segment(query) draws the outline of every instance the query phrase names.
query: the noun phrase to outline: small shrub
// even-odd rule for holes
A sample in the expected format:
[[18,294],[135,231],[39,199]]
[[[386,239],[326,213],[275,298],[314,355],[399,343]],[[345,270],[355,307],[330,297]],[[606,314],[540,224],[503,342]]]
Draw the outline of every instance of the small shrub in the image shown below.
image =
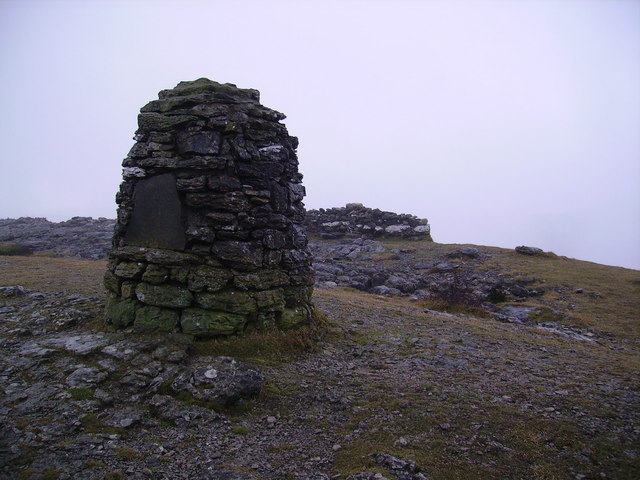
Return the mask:
[[328,321],[326,316],[316,308],[313,314],[310,324],[294,329],[284,331],[276,329],[268,330],[254,330],[240,337],[220,338],[205,340],[198,340],[191,345],[191,353],[197,355],[205,355],[228,356],[240,359],[250,359],[254,361],[288,361],[305,352],[314,349],[317,341],[321,339],[326,332]]
[[247,428],[242,426],[237,426],[232,428],[231,432],[238,435],[246,435],[251,431]]
[[55,469],[51,467],[46,467],[48,468],[45,468],[42,474],[39,478],[39,480],[57,480],[61,474],[61,470]]
[[487,297],[487,300],[492,303],[501,303],[506,301],[506,295],[504,291],[496,287],[493,287],[489,293]]
[[448,284],[442,289],[434,294],[435,296],[449,305],[460,305],[475,306],[480,305],[482,299],[478,298],[474,293],[473,282],[473,275],[471,271],[456,269],[450,276]]
[[33,254],[33,248],[26,246],[17,244],[13,242],[0,242],[0,256],[27,256]]

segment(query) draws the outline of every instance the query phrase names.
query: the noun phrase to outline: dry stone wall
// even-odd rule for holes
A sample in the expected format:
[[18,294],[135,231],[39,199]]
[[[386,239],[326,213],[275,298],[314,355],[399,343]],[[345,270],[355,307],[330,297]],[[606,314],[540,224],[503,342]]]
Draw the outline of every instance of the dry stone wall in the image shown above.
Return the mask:
[[302,201],[305,194],[296,154],[298,142],[280,121],[286,116],[259,104],[259,91],[202,79],[191,82],[183,82],[173,89],[160,92],[158,99],[141,108],[134,145],[123,164],[123,181],[116,197],[118,212],[105,285],[111,293],[106,310],[106,322],[118,328],[133,326],[138,331],[180,331],[198,336],[230,335],[252,328],[287,328],[308,322],[312,311],[311,296],[314,280],[306,237],[302,224],[305,213]]
[[430,231],[430,226],[427,219],[421,219],[411,214],[400,214],[368,208],[359,203],[349,203],[345,207],[313,210],[308,210],[305,222],[306,231],[324,238],[339,238],[347,236],[355,236],[367,238],[383,237],[431,240]]

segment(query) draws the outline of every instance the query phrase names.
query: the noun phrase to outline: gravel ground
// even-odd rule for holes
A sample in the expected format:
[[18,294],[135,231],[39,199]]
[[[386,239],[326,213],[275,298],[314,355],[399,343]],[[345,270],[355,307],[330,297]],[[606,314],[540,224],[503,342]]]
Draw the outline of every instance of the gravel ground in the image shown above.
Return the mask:
[[[339,478],[364,479],[533,478],[545,479],[640,478],[638,343],[610,336],[573,336],[528,325],[425,311],[407,299],[385,298],[341,289],[317,290],[314,302],[328,317],[327,333],[313,350],[286,361],[269,361],[256,357],[235,362],[222,393],[213,390],[223,382],[224,360],[195,356],[187,337],[147,338],[92,330],[102,299],[78,295],[35,292],[3,288],[0,298],[1,391],[0,422],[0,476],[9,479],[318,479]],[[181,375],[191,378],[192,390],[181,389],[175,379]],[[202,383],[194,380],[200,367]]]

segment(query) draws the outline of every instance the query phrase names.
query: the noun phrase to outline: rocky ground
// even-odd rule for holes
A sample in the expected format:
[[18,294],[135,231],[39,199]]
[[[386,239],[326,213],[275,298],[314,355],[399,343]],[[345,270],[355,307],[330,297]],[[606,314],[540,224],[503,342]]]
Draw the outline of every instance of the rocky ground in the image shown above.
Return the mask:
[[113,234],[115,224],[114,220],[103,218],[95,219],[88,217],[76,217],[63,222],[51,222],[44,218],[23,217],[16,219],[0,219],[0,243],[4,242],[11,243],[26,247],[33,251],[47,252],[57,256],[72,256],[89,259],[101,259],[106,258]]
[[[344,239],[312,243],[319,280],[314,298],[324,327],[288,335],[255,335],[231,341],[195,341],[187,336],[149,337],[105,331],[100,319],[104,298],[101,280],[106,262],[44,257],[0,257],[0,477],[11,479],[353,479],[635,479],[640,477],[640,366],[638,324],[640,278],[638,272],[559,258],[549,254],[529,256],[487,247]],[[467,303],[452,309],[442,302],[442,296],[457,295]],[[490,303],[486,297],[500,293],[507,302]]]
[[[507,277],[500,271],[480,271],[476,268],[490,258],[491,254],[474,247],[453,248],[437,252],[426,257],[415,254],[416,248],[393,248],[394,240],[373,239],[366,236],[348,235],[337,238],[329,226],[330,231],[310,237],[309,248],[313,255],[317,282],[320,286],[343,286],[382,295],[410,295],[420,298],[432,296],[448,298],[452,295],[463,295],[464,302],[480,304],[491,295],[509,294],[524,298],[539,293],[534,289],[528,288],[527,279],[516,280]],[[0,219],[0,241],[55,256],[89,259],[102,259],[107,257],[115,222],[104,218],[75,217],[67,221],[56,223],[40,218]],[[388,212],[380,212],[391,216],[391,221],[400,221],[404,217]],[[430,241],[410,242],[401,245],[430,245]],[[314,225],[315,231],[320,231],[321,225]],[[333,210],[350,212],[345,208]],[[376,212],[362,207],[365,212]]]

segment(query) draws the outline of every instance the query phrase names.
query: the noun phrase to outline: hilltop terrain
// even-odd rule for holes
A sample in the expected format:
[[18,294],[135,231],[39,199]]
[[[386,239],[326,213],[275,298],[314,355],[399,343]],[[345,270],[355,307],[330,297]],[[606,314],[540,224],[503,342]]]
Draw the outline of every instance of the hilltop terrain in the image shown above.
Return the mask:
[[[291,334],[252,334],[240,339],[197,341],[185,336],[143,337],[105,331],[100,318],[106,294],[101,280],[107,264],[99,255],[108,245],[108,221],[76,218],[67,227],[56,225],[57,235],[48,235],[41,220],[39,234],[29,233],[30,219],[21,219],[25,238],[39,238],[29,246],[61,255],[0,256],[0,342],[3,352],[0,379],[0,477],[22,479],[132,479],[155,478],[226,479],[520,479],[634,479],[640,477],[640,373],[640,275],[638,271],[584,262],[541,252],[531,256],[493,247],[437,244],[426,239],[341,237],[327,239],[315,234],[310,241],[317,277],[314,301],[320,313],[315,326]],[[241,383],[228,382],[220,391],[206,383],[213,364],[220,384],[230,368]],[[20,237],[3,238],[0,224],[0,241],[20,243]],[[73,228],[75,233],[65,236],[60,229]]]

